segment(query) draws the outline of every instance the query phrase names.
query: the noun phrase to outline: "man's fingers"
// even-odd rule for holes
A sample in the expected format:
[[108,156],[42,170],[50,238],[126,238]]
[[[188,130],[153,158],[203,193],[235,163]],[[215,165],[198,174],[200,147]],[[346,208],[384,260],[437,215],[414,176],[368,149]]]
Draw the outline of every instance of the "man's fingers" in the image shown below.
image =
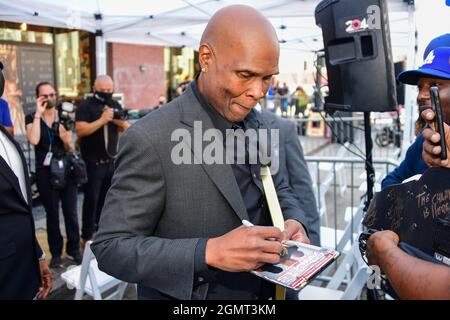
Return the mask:
[[310,240],[309,239],[305,234],[301,233],[298,233],[296,234],[292,237],[293,242],[294,241],[301,242],[301,243],[310,244]]
[[441,151],[441,147],[439,145],[435,145],[426,141],[423,144],[423,150],[427,153],[428,153],[432,155],[439,155]]
[[254,226],[256,227],[252,227],[252,231],[257,235],[262,238],[273,238],[277,240],[281,240],[283,237],[283,235],[279,228],[274,227],[262,226]]
[[259,258],[258,260],[260,260],[257,262],[265,263],[276,264],[280,262],[280,254],[278,253],[272,254],[266,253],[262,253]]
[[439,143],[441,136],[440,138],[440,134],[433,130],[429,128],[425,128],[422,133],[425,139],[426,140],[430,141],[436,144],[437,143]]
[[279,254],[283,249],[281,242],[276,241],[264,240],[264,241],[262,244],[262,251],[267,253],[274,254]]
[[299,226],[292,223],[287,223],[286,226],[285,230],[283,232],[283,240],[290,240],[293,235],[298,231]]
[[432,124],[433,120],[434,120],[435,114],[433,110],[431,109],[424,109],[426,110],[422,111],[421,116],[425,121],[431,124]]
[[426,151],[424,146],[424,150],[422,152],[422,157],[424,161],[428,166],[432,167],[439,166],[440,164],[440,159],[434,155]]

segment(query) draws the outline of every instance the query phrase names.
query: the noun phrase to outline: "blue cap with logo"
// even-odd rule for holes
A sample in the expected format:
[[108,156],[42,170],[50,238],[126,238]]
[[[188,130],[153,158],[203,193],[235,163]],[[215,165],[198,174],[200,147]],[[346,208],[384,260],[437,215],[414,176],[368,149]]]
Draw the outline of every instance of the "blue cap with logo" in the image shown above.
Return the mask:
[[439,36],[433,39],[427,46],[424,52],[423,57],[423,59],[424,61],[430,52],[432,50],[439,47],[450,47],[450,33],[448,33]]
[[419,78],[427,77],[432,78],[437,78],[450,79],[450,47],[439,47],[429,52],[422,66],[415,70],[411,70],[405,71],[399,74],[398,80],[403,83],[413,85],[417,85]]

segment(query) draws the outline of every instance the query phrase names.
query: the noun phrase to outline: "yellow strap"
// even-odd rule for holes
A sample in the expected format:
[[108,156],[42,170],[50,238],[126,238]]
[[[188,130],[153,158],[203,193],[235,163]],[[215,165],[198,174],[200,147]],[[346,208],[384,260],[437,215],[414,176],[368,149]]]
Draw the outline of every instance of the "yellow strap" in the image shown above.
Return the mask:
[[270,213],[272,220],[274,226],[279,228],[282,232],[284,229],[284,219],[273,182],[269,167],[267,166],[261,166],[261,177],[265,193],[266,198],[269,208]]
[[[269,210],[272,220],[274,226],[279,228],[282,232],[284,229],[284,219],[276,192],[270,171],[269,166],[261,166],[261,177]],[[285,300],[286,289],[282,286],[278,285],[277,284],[276,289],[275,300]]]

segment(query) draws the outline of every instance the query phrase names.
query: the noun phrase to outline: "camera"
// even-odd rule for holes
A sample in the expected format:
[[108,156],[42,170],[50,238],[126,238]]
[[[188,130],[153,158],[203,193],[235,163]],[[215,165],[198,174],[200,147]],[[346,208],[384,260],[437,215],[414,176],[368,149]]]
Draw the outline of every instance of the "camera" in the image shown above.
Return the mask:
[[57,107],[58,112],[58,116],[60,124],[63,125],[66,130],[71,130],[74,128],[75,124],[74,116],[75,114],[75,107],[72,103],[68,102],[64,102]]
[[128,110],[124,109],[113,108],[113,119],[120,120],[128,120],[129,116],[128,114]]
[[63,103],[57,105],[56,109],[58,113],[58,118],[59,120],[53,123],[52,129],[53,133],[55,136],[59,135],[59,125],[62,125],[65,129],[70,131],[74,129],[75,123],[74,117],[75,113],[75,107],[72,103],[68,102],[61,102]]

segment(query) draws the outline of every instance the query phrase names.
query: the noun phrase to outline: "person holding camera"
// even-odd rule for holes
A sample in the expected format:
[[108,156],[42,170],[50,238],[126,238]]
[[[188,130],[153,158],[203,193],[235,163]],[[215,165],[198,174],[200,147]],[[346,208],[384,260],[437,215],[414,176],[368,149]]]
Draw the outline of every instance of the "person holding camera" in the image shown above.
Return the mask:
[[94,94],[81,103],[77,109],[76,114],[76,134],[80,141],[81,156],[86,163],[87,170],[88,182],[85,186],[85,194],[83,206],[82,223],[82,231],[81,235],[83,245],[92,238],[99,220],[107,190],[109,189],[114,170],[113,160],[117,152],[117,145],[119,133],[125,131],[130,125],[127,120],[127,115],[118,102],[112,99],[114,84],[112,79],[106,75],[101,75],[96,78],[93,88]]
[[26,116],[25,121],[28,141],[35,146],[36,181],[41,201],[46,211],[48,242],[52,257],[50,267],[55,268],[61,267],[62,263],[61,257],[64,243],[59,226],[59,203],[61,200],[67,237],[66,254],[77,263],[81,263],[79,227],[77,216],[77,185],[73,176],[70,172],[69,156],[73,149],[72,132],[61,124],[56,108],[57,96],[52,84],[45,82],[41,82],[36,87],[36,111]]

